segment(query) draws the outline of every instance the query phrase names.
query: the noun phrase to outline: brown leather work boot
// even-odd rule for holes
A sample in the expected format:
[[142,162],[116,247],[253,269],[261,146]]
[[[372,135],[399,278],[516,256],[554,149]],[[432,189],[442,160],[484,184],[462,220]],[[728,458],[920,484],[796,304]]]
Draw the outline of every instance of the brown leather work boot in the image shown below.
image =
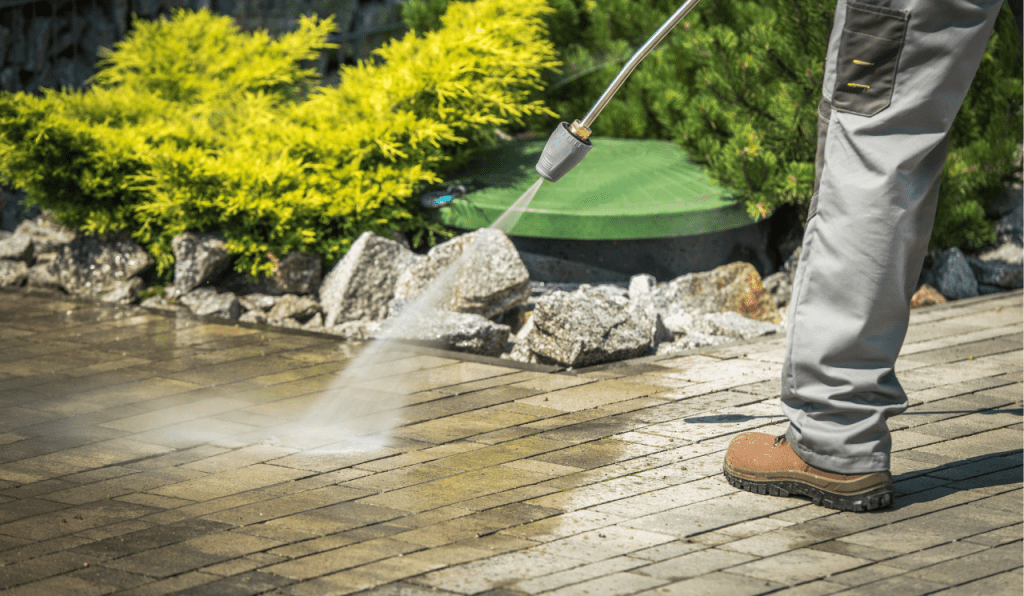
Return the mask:
[[733,486],[747,491],[775,496],[804,495],[810,497],[815,504],[834,509],[862,512],[888,506],[893,503],[892,477],[889,471],[850,475],[824,471],[805,463],[794,451],[783,436],[776,437],[763,433],[749,432],[740,434],[731,441],[725,457],[724,475]]

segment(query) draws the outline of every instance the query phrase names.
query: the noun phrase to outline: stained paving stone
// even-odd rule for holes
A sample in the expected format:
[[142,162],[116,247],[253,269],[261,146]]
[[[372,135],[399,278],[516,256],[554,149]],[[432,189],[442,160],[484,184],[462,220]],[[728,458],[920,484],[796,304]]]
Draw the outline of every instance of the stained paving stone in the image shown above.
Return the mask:
[[503,362],[413,347],[395,352],[392,361],[351,372],[358,387],[406,394],[389,443],[355,450],[337,438],[306,445],[279,441],[284,425],[297,419],[358,351],[329,337],[241,328],[198,320],[88,306],[49,297],[2,291],[0,371],[0,572],[7,570],[12,594],[319,594],[533,594],[854,593],[1021,593],[1021,473],[1021,292],[970,299],[914,312],[898,370],[913,407],[892,421],[897,505],[887,510],[860,515],[823,510],[802,499],[764,497],[734,490],[720,476],[723,452],[733,434],[749,429],[781,433],[777,380],[785,348],[781,337],[736,344],[675,357],[615,364],[569,374],[508,368]]

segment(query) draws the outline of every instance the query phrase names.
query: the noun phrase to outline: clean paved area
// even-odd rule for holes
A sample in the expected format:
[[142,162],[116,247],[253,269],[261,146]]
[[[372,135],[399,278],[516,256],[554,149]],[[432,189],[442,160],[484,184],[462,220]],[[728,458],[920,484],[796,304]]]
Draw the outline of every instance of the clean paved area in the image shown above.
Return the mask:
[[[386,363],[359,364],[347,376],[355,406],[344,405],[335,420],[303,419],[353,355],[353,348],[328,337],[244,327],[139,310],[123,311],[42,295],[0,292],[0,589],[13,594],[79,595],[248,594],[326,595],[362,592],[379,595],[522,594],[592,595],[653,594],[1010,594],[1022,594],[1022,295],[1019,291],[915,311],[898,369],[913,407],[894,420],[896,506],[868,514],[836,513],[801,500],[740,493],[722,480],[721,461],[730,436],[746,429],[783,432],[777,394],[784,338],[776,337],[676,357],[566,372],[516,368],[501,361],[391,345]],[[388,442],[347,444],[344,434],[395,423]]]

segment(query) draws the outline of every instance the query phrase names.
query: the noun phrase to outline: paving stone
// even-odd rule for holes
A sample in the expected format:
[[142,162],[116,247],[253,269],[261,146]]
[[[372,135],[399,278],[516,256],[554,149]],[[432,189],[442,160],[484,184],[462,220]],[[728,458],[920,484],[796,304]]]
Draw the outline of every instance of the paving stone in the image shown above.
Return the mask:
[[675,540],[670,535],[629,528],[619,525],[590,531],[546,543],[535,548],[536,551],[550,555],[591,561],[606,559],[630,553]]
[[925,579],[906,575],[900,575],[880,580],[869,584],[854,587],[842,594],[864,596],[890,593],[895,594],[918,595],[931,593],[942,588],[942,584]]
[[1021,587],[1024,583],[1021,570],[1016,570],[998,574],[937,592],[935,593],[942,596],[971,596],[981,594],[988,596],[1017,596],[1021,591]]
[[1022,551],[1019,543],[1012,543],[966,555],[962,557],[913,571],[908,574],[912,576],[947,585],[956,585],[972,580],[1022,567]]
[[775,582],[723,572],[713,573],[668,584],[638,593],[637,596],[690,596],[694,594],[724,594],[739,596],[754,596],[771,592],[775,592],[785,586]]
[[723,569],[733,567],[754,560],[753,556],[711,548],[705,549],[661,561],[657,563],[636,569],[634,572],[669,581],[677,581],[682,579],[704,575]]
[[[1004,512],[962,505],[901,521],[888,525],[843,537],[843,541],[868,546],[903,552],[913,552],[985,532],[1012,524],[1015,520],[1007,518]],[[900,541],[892,541],[893,534],[900,536]]]
[[49,596],[55,594],[71,594],[85,596],[97,596],[112,593],[117,589],[112,586],[101,584],[95,584],[76,577],[66,576],[57,576],[11,589],[5,593],[15,596]]
[[997,546],[1018,540],[1024,539],[1024,531],[1020,523],[969,537],[964,540],[967,542],[992,547]]
[[294,583],[293,580],[279,576],[253,571],[249,571],[204,584],[192,587],[175,593],[181,596],[203,596],[214,594],[225,596],[246,596],[264,593],[275,588],[279,588]]
[[146,584],[118,593],[119,595],[136,596],[162,596],[197,586],[211,583],[221,578],[217,576],[198,572],[190,572],[162,580]]
[[[621,556],[586,565],[536,578],[515,583],[510,586],[511,589],[532,594],[564,589],[569,585],[578,590],[587,586],[586,582],[593,580],[600,579],[597,585],[592,586],[601,593],[609,593],[617,587],[612,578],[617,573],[634,569],[639,566],[646,564],[646,561],[625,556]],[[629,582],[619,580],[619,585],[623,587],[628,586]]]

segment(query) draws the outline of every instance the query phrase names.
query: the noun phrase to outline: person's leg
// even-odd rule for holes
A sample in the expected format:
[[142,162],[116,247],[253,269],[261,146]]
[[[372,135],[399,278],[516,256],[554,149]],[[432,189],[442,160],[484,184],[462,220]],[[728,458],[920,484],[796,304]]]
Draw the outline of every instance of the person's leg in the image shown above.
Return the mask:
[[841,475],[888,473],[891,441],[885,419],[905,410],[908,400],[893,371],[909,322],[909,304],[926,252],[935,212],[940,174],[945,161],[948,132],[980,62],[1003,0],[897,0],[864,3],[839,0],[826,62],[819,142],[820,174],[807,225],[788,319],[787,354],[782,377],[782,402],[791,424],[781,447],[792,450],[809,466]]
[[907,398],[893,371],[907,329],[910,303],[929,243],[950,128],[984,53],[1003,0],[891,0],[882,7],[839,0],[822,93],[832,105],[826,137],[817,198],[806,230],[789,319],[787,356],[782,379],[783,408],[792,423],[786,437],[801,459],[819,468],[849,474],[889,470],[891,440],[885,419],[906,409]]

